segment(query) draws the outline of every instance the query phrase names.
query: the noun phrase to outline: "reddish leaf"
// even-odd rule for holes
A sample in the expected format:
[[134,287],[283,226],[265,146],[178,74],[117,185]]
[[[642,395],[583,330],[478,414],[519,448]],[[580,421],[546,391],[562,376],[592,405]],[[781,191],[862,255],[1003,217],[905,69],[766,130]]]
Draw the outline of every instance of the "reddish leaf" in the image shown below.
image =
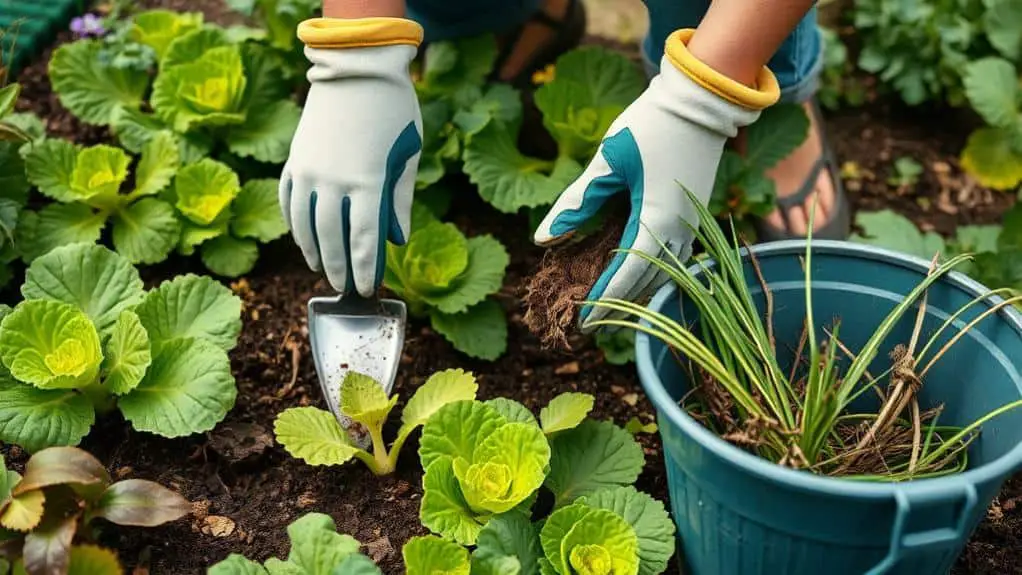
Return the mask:
[[69,485],[87,499],[94,500],[112,482],[109,474],[100,462],[87,452],[73,447],[56,447],[44,449],[32,456],[27,463],[24,476],[12,492],[16,495],[28,491],[56,485]]
[[104,518],[114,523],[125,525],[152,527],[178,519],[188,514],[191,510],[191,504],[181,495],[154,482],[136,479],[131,479],[114,483],[104,492],[95,511],[95,516]]
[[67,573],[69,562],[71,545],[76,531],[78,516],[71,516],[64,519],[44,524],[27,535],[25,539],[23,554],[26,572],[30,575],[63,575]]

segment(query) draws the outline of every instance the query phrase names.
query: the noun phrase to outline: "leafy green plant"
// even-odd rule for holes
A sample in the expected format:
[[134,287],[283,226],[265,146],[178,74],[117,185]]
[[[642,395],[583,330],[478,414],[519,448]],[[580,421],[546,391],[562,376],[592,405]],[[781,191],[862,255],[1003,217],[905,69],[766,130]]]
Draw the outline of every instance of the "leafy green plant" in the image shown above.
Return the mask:
[[[982,184],[995,189],[1013,189],[1022,184],[1022,90],[1020,74],[1007,59],[991,57],[972,62],[966,67],[964,80],[965,92],[972,107],[988,125],[971,134],[961,156],[962,167]],[[1020,7],[1019,18],[1022,18],[1022,7]]]
[[321,0],[228,0],[227,4],[233,9],[256,21],[260,30],[265,31],[265,42],[278,53],[284,64],[285,75],[292,79],[302,77],[309,66],[302,52],[303,45],[299,42],[295,31],[300,22],[314,16],[322,6]]
[[848,50],[840,35],[833,29],[821,26],[820,31],[824,46],[823,55],[823,67],[819,89],[816,96],[822,106],[831,110],[836,110],[845,105],[856,107],[865,104],[867,94],[865,87],[860,80],[853,75],[854,66],[848,57]]
[[431,376],[409,399],[402,413],[402,424],[389,451],[383,437],[383,426],[398,399],[396,395],[388,398],[379,382],[365,375],[349,371],[341,385],[339,412],[365,428],[372,441],[372,453],[360,449],[331,412],[313,407],[290,408],[278,415],[274,425],[276,438],[292,456],[302,459],[311,465],[341,465],[353,459],[361,460],[375,475],[386,475],[395,471],[400,451],[405,442],[416,429],[426,423],[439,409],[451,402],[474,399],[478,386],[473,376],[459,369],[440,371]]
[[[111,126],[124,147],[137,154],[145,143],[165,129],[175,133],[184,163],[190,163],[210,154],[241,157],[268,163],[282,163],[286,158],[290,141],[300,116],[300,108],[289,98],[291,89],[279,61],[267,47],[252,41],[252,34],[240,34],[202,21],[198,15],[160,11],[135,14],[127,33],[132,41],[155,52],[158,69],[150,91],[150,72],[135,65],[117,67],[103,55],[104,46],[101,40],[81,40],[58,47],[49,65],[49,76],[63,105],[85,123]],[[153,113],[143,112],[146,95]]]
[[603,353],[606,362],[613,365],[624,365],[635,361],[635,343],[634,332],[627,330],[620,330],[613,333],[600,332],[595,335],[595,341],[597,345]]
[[102,246],[80,243],[57,248],[31,262],[20,290],[25,299],[12,310],[6,307],[0,329],[0,439],[34,452],[47,447],[77,445],[89,431],[96,417],[117,408],[134,429],[168,437],[179,437],[211,430],[234,404],[237,391],[227,352],[235,346],[241,327],[241,301],[224,286],[207,277],[181,275],[146,292],[138,273],[127,259]]
[[507,343],[507,321],[502,307],[491,295],[500,290],[509,261],[508,253],[500,242],[489,234],[468,238],[453,224],[440,222],[424,205],[416,204],[413,208],[412,232],[405,246],[388,245],[384,281],[384,285],[407,303],[410,315],[430,318],[432,327],[466,355],[493,361],[505,352]]
[[0,286],[6,285],[13,275],[8,266],[20,257],[16,239],[23,221],[24,210],[29,198],[29,185],[25,176],[25,163],[20,151],[28,148],[31,144],[42,136],[45,129],[40,119],[32,114],[12,112],[21,89],[19,84],[9,84],[0,90],[0,184],[0,236]]
[[0,457],[0,521],[5,545],[0,553],[0,574],[13,567],[14,572],[35,575],[62,573],[69,575],[119,575],[124,572],[114,552],[93,545],[95,537],[90,525],[96,518],[126,526],[155,527],[178,519],[191,512],[190,503],[179,494],[151,481],[130,479],[115,482],[99,461],[85,451],[71,447],[52,447],[36,453],[27,462],[24,476],[4,468]]
[[893,173],[887,180],[889,185],[898,188],[909,188],[913,186],[917,183],[919,178],[924,172],[924,167],[914,159],[908,156],[904,156],[896,159],[893,165]]

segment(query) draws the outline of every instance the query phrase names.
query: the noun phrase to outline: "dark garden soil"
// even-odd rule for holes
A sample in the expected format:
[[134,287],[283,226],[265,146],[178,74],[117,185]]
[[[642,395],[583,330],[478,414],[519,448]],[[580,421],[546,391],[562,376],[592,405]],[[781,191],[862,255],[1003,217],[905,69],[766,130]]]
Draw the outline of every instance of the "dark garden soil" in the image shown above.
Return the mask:
[[[256,271],[231,286],[245,303],[243,336],[231,356],[240,394],[226,420],[205,436],[174,440],[134,432],[116,415],[101,421],[82,445],[106,463],[116,476],[153,479],[179,490],[194,503],[194,516],[157,529],[112,529],[102,534],[102,543],[114,547],[135,574],[196,574],[233,552],[259,560],[287,554],[286,526],[304,513],[315,511],[331,514],[341,531],[358,538],[386,573],[403,573],[400,550],[407,538],[425,533],[418,520],[421,477],[414,440],[405,449],[396,475],[376,479],[361,465],[327,468],[312,467],[288,456],[272,439],[273,419],[285,408],[301,405],[323,406],[308,346],[305,303],[310,296],[330,293],[327,283],[305,268],[299,252],[288,239],[266,248]],[[455,204],[453,220],[471,234],[494,233],[510,249],[511,263],[500,299],[510,316],[509,350],[497,363],[476,362],[457,353],[423,321],[411,321],[395,391],[404,399],[433,372],[458,366],[476,373],[482,398],[509,396],[536,410],[558,393],[577,390],[596,396],[595,416],[623,424],[634,416],[651,422],[653,410],[645,399],[632,367],[615,367],[604,362],[600,351],[574,336],[579,351],[571,355],[544,350],[522,324],[521,289],[538,264],[543,252],[529,243],[524,217],[512,225],[507,216],[496,214],[466,188]],[[948,129],[947,118],[875,105],[834,116],[828,126],[837,153],[846,163],[846,183],[857,208],[895,208],[924,227],[948,233],[959,223],[994,223],[1013,200],[971,184],[954,161],[967,127]],[[1022,476],[1008,483],[952,573],[958,574],[999,575],[1022,573]],[[45,76],[49,50],[20,75],[25,88],[17,107],[34,111],[47,120],[49,132],[85,143],[104,141],[108,133],[79,124],[58,103]],[[666,502],[667,488],[657,436],[642,436],[648,463],[637,487]],[[912,189],[894,190],[886,182],[893,159],[909,154],[926,167],[926,173]],[[142,4],[179,8],[203,6],[212,18],[222,14],[216,3],[191,0],[149,0]],[[151,282],[200,267],[179,261],[143,272]],[[9,448],[13,461],[25,461],[16,448]]]

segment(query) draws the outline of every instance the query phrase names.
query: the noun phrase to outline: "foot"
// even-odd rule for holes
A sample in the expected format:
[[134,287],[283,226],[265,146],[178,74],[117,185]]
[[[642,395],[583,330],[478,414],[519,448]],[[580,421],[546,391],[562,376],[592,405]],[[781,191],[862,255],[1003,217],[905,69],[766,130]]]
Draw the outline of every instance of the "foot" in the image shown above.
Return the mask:
[[[524,71],[532,67],[535,57],[547,46],[556,39],[557,31],[544,23],[530,20],[523,25],[521,32],[516,38],[513,34],[498,40],[501,44],[512,41],[516,42],[499,71],[498,76],[501,81],[511,82]],[[539,10],[554,22],[565,22],[571,4],[570,0],[542,0]]]
[[[787,219],[782,215],[780,207],[764,218],[763,224],[778,230],[787,230],[794,236],[805,237],[808,232],[810,211],[815,198],[819,198],[816,208],[814,231],[818,231],[829,222],[836,209],[837,193],[829,171],[824,169],[819,171],[813,192],[807,195],[804,204],[788,208]],[[801,146],[765,174],[775,182],[778,197],[786,197],[793,195],[801,188],[823,153],[823,143],[821,139],[821,130],[811,104],[807,103],[803,105],[810,122],[810,126],[807,139]]]

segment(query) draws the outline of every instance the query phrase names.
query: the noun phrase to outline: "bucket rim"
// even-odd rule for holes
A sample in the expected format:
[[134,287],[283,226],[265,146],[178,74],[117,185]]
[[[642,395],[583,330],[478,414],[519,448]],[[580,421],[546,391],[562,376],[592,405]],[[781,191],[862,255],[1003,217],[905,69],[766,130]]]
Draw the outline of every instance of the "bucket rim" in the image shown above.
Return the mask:
[[[960,490],[962,480],[972,484],[983,483],[1009,474],[1022,465],[1022,443],[990,462],[958,474],[903,482],[870,482],[817,475],[782,467],[736,447],[704,427],[681,408],[669,394],[661,381],[653,364],[650,335],[638,330],[635,342],[636,364],[645,393],[661,417],[666,417],[670,423],[718,457],[728,461],[763,480],[788,487],[832,495],[880,499],[890,498],[897,492],[924,486],[932,491]],[[870,245],[838,240],[813,240],[813,253],[850,255],[924,273],[929,270],[930,262],[918,257]],[[751,246],[751,250],[757,257],[805,253],[807,239],[790,239]],[[950,283],[976,297],[992,290],[958,271],[952,271],[939,281]],[[662,309],[666,303],[678,290],[676,283],[670,282],[659,289],[647,307],[654,310]],[[1022,337],[1022,313],[1008,305],[997,314]],[[713,266],[717,263],[710,258],[689,268],[694,272]],[[747,254],[750,248],[741,248],[741,254]],[[1022,381],[1015,382],[1022,391]],[[997,302],[1002,300],[998,297],[988,301]]]

